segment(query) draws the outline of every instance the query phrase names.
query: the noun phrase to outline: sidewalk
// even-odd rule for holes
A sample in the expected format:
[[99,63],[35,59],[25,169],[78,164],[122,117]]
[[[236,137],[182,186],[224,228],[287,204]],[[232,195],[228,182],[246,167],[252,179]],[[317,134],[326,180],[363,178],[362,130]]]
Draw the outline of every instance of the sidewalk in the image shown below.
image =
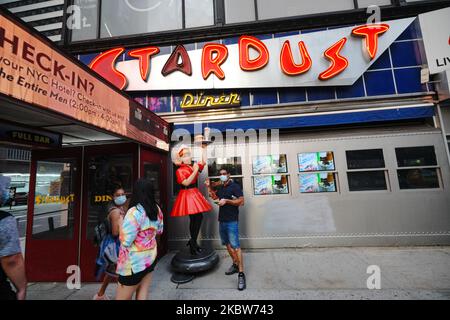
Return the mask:
[[[221,259],[218,266],[213,270],[196,278],[190,283],[177,286],[170,281],[170,262],[174,253],[169,254],[162,259],[155,271],[149,299],[177,300],[218,299],[224,300],[241,299],[264,299],[268,300],[285,299],[450,299],[450,247],[433,247],[389,248],[374,247],[372,248],[312,248],[298,249],[252,250],[244,251],[244,255],[247,279],[247,289],[241,292],[237,291],[237,275],[225,276],[224,272],[230,265],[230,261],[225,251],[218,251]],[[64,283],[36,283],[29,286],[28,299],[92,299],[98,288],[98,284],[82,284],[81,290],[68,290]],[[381,290],[368,290],[366,283],[369,276],[366,272],[369,265],[378,265],[381,270]],[[115,284],[108,288],[107,293],[112,299],[115,294]]]

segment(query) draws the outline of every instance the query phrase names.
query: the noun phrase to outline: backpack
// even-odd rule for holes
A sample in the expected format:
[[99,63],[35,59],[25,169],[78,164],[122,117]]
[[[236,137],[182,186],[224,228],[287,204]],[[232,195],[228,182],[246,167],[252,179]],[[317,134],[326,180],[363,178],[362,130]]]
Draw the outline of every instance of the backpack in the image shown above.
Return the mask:
[[96,246],[100,246],[100,245],[107,235],[110,234],[111,230],[109,220],[110,219],[106,218],[104,220],[97,224],[94,228],[94,237],[93,241]]

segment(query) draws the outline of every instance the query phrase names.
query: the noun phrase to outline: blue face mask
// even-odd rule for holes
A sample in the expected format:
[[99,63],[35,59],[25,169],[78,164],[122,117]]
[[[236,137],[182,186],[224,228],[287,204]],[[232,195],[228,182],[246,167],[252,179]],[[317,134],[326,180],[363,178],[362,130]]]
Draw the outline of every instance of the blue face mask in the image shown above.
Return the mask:
[[124,195],[117,197],[114,198],[114,203],[119,206],[121,206],[125,204],[127,200],[126,196]]
[[224,182],[228,181],[228,176],[226,175],[221,175],[220,178],[221,181]]

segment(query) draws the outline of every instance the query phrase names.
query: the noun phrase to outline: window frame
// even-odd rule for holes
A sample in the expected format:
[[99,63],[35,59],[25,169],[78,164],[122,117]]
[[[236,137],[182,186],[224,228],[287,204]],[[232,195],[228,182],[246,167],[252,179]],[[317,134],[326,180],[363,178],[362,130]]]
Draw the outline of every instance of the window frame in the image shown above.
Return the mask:
[[[171,33],[178,32],[201,29],[209,29],[214,28],[221,25],[225,23],[223,19],[220,18],[221,14],[225,15],[224,6],[217,3],[219,2],[223,2],[223,0],[212,0],[213,4],[213,24],[208,26],[192,27],[186,28],[186,0],[181,0],[181,11],[182,25],[181,29],[166,30],[160,31],[150,32],[146,32],[135,34],[122,35],[118,36],[110,37],[102,37],[101,34],[102,10],[103,0],[97,0],[97,5],[98,9],[97,14],[97,22],[96,38],[86,40],[82,40],[72,41],[72,30],[68,29],[66,24],[67,18],[64,20],[63,27],[65,33],[64,36],[68,39],[63,41],[67,44],[74,45],[88,43],[94,41],[105,41],[119,39],[126,39],[132,37],[143,37],[158,34]],[[65,2],[70,6],[74,4],[75,0],[69,0]],[[64,11],[67,12],[67,9]]]
[[[405,192],[426,191],[431,191],[443,190],[443,180],[441,168],[439,164],[438,157],[436,150],[436,145],[421,145],[419,146],[416,145],[412,146],[403,146],[394,148],[395,160],[395,172],[397,179],[397,184],[399,192]],[[401,188],[400,183],[398,172],[406,170],[421,170],[424,169],[436,169],[436,173],[437,181],[439,186],[436,188],[408,188],[410,189]],[[419,147],[433,147],[434,155],[435,155],[436,165],[412,166],[399,166],[398,161],[396,150],[400,148],[416,148]]]
[[[215,0],[215,18],[216,24],[212,26],[150,33],[109,38],[105,39],[99,38],[74,42],[71,42],[71,34],[70,30],[64,30],[64,36],[61,42],[64,49],[70,52],[79,54],[104,51],[118,46],[137,47],[148,45],[148,38],[153,39],[152,44],[158,46],[169,46],[175,43],[186,43],[210,41],[245,34],[262,34],[288,31],[303,29],[330,27],[345,24],[359,24],[367,18],[366,8],[354,8],[356,9],[320,14],[306,15],[266,20],[258,20],[240,23],[226,24],[223,0]],[[416,2],[400,3],[401,0],[392,0],[392,6],[383,6],[384,14],[386,20],[404,16],[404,9],[408,8],[411,15],[444,8],[448,6],[448,2],[444,0],[427,0]],[[63,22],[63,28],[67,29],[67,17]],[[317,17],[324,18],[319,24]],[[73,0],[66,0],[71,4]]]
[[[389,174],[389,170],[386,163],[385,150],[384,148],[372,148],[368,149],[353,149],[345,150],[346,168],[345,172],[347,181],[348,192],[351,193],[388,193],[392,192],[392,187]],[[349,173],[358,172],[356,173],[367,172],[377,172],[379,171],[383,171],[385,177],[386,189],[380,190],[350,190],[350,184]],[[357,151],[366,151],[369,150],[381,150],[382,152],[384,167],[371,168],[353,169],[349,169],[348,163],[347,152],[350,151],[354,152]]]

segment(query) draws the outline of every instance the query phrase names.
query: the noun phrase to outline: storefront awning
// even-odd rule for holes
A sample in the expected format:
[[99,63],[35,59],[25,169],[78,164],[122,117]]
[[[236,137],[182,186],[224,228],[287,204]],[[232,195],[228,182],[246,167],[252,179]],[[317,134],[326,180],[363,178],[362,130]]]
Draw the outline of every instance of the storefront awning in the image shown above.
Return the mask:
[[164,120],[141,105],[101,77],[71,55],[64,52],[42,35],[0,7],[0,121],[6,121],[12,126],[24,126],[30,130],[21,130],[30,136],[32,129],[42,129],[63,135],[63,144],[81,143],[98,143],[108,141],[132,141],[167,151],[169,150],[169,124]]
[[[391,108],[371,110],[344,112],[339,112],[324,114],[310,114],[306,115],[277,118],[254,119],[250,120],[234,121],[208,123],[202,125],[221,131],[241,129],[243,130],[254,129],[286,129],[297,128],[316,127],[338,125],[379,122],[401,120],[428,118],[434,116],[434,105],[422,105],[411,107]],[[193,134],[195,124],[175,124],[174,129],[184,129]]]

